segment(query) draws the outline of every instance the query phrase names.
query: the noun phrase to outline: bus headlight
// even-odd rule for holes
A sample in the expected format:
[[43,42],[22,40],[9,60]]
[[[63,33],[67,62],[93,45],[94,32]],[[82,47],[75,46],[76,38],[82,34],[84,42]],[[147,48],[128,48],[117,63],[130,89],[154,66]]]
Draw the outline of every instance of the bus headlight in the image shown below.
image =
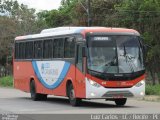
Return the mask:
[[134,86],[138,87],[142,86],[144,83],[145,85],[145,81],[143,80],[139,82]]
[[89,83],[93,86],[98,88],[101,87],[100,84],[99,84],[92,80],[88,79]]

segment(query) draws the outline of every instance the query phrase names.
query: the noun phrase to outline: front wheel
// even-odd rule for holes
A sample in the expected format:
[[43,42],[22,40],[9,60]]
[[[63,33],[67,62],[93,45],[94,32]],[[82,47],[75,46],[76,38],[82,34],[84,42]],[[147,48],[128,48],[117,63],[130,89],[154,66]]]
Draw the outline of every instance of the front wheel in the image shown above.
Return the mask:
[[76,106],[80,105],[81,99],[80,98],[76,98],[75,95],[75,93],[72,83],[69,87],[69,99],[70,103],[72,106]]
[[121,98],[119,99],[115,99],[115,102],[117,106],[124,106],[126,104],[127,98]]

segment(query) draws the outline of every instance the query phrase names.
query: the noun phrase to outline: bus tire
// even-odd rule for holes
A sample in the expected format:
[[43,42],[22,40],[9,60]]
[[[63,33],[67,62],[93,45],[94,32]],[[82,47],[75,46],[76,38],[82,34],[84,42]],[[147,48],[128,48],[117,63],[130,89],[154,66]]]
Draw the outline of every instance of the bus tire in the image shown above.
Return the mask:
[[37,93],[36,92],[35,81],[33,79],[30,83],[30,90],[31,98],[33,101],[37,101],[41,99],[41,95]]
[[40,100],[45,101],[47,100],[47,94],[39,94],[40,96]]
[[69,97],[68,95],[70,103],[72,106],[79,106],[81,101],[81,99],[80,98],[76,98],[75,96],[75,92],[72,84],[70,84],[69,87],[69,92],[68,90],[69,94]]
[[119,99],[115,99],[115,104],[118,106],[124,106],[126,104],[127,98],[121,98]]

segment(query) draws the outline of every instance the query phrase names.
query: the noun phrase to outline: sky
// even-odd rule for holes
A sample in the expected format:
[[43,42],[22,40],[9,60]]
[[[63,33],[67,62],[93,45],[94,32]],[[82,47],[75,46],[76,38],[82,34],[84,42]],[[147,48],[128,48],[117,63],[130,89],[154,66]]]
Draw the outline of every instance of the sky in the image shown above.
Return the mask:
[[33,8],[37,10],[35,11],[38,12],[42,10],[47,10],[58,9],[60,5],[61,0],[17,0],[21,5],[23,2],[24,5],[28,5],[29,8]]

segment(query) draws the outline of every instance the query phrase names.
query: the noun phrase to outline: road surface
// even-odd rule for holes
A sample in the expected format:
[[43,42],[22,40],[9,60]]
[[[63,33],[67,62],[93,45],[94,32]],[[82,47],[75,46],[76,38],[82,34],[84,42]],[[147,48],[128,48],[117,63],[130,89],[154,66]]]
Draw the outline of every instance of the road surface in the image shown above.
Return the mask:
[[160,113],[160,102],[151,102],[133,99],[129,99],[124,107],[118,107],[111,101],[97,100],[83,101],[81,106],[79,107],[72,107],[69,103],[68,99],[66,98],[50,96],[49,97],[47,101],[32,101],[30,98],[30,94],[11,88],[4,88],[0,87],[0,113],[2,114],[6,113],[23,114],[117,114],[115,113],[124,114],[129,114],[133,113],[137,114],[150,113],[157,114],[155,113]]

